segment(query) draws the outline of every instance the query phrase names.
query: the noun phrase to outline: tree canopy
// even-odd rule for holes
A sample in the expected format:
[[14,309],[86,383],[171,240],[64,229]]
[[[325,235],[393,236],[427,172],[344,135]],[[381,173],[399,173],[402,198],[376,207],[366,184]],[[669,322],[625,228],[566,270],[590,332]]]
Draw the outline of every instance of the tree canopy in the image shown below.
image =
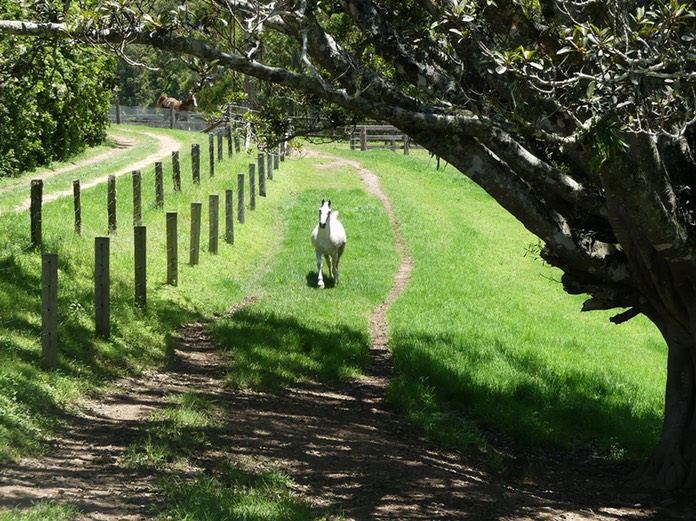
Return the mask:
[[[110,103],[115,60],[94,49],[60,37],[39,40],[11,35],[0,36],[0,159],[0,176],[12,176],[54,160],[63,160],[89,146],[97,145],[105,139],[108,122],[108,108]],[[0,17],[32,17],[39,20],[54,21],[62,18],[62,1],[57,9],[47,2],[25,7],[14,1],[0,1]]]
[[696,107],[696,16],[690,5],[674,0],[459,0],[201,0],[180,5],[131,0],[111,0],[60,24],[0,21],[1,32],[49,38],[59,34],[122,53],[124,42],[142,44],[197,59],[210,78],[233,70],[302,94],[305,100],[320,99],[359,116],[389,121],[476,182],[541,240],[540,257],[563,271],[563,286],[568,292],[588,295],[583,310],[618,309],[613,321],[620,323],[643,312],[664,334],[669,354],[664,430],[660,443],[644,470],[647,482],[670,488],[696,485],[696,205],[693,192]]

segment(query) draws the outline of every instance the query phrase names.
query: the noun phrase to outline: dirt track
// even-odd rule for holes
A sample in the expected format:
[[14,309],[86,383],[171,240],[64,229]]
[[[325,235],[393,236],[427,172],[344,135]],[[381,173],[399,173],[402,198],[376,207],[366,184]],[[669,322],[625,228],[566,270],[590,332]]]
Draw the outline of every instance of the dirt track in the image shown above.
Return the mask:
[[[132,164],[112,174],[118,177],[138,169],[142,170],[169,155],[174,151],[179,150],[181,143],[170,137],[152,132],[142,131],[140,133],[157,140],[159,144],[159,149],[142,160]],[[62,173],[84,166],[101,162],[135,145],[137,141],[127,138],[116,139],[117,147],[77,164],[70,165],[54,170],[49,170],[32,178],[45,180]],[[54,192],[44,195],[43,202],[47,203],[63,197],[72,196],[72,188],[66,190]],[[108,175],[92,179],[82,184],[81,188],[86,189],[108,181]],[[21,204],[12,210],[17,212],[29,209],[31,201],[29,197]],[[16,185],[9,185],[0,189],[0,193],[14,189]]]
[[[382,405],[386,385],[393,371],[387,345],[386,309],[407,285],[411,265],[403,250],[389,201],[380,189],[377,176],[350,161],[368,190],[379,197],[390,215],[402,260],[391,295],[370,315],[373,363],[362,378],[337,384],[318,383],[290,388],[278,395],[225,389],[223,382],[224,367],[203,324],[190,324],[180,329],[175,365],[169,370],[122,381],[118,391],[98,402],[85,403],[80,413],[71,419],[68,430],[46,457],[5,466],[0,473],[0,509],[24,505],[40,499],[76,503],[90,520],[149,520],[152,506],[161,501],[151,490],[157,476],[123,467],[120,462],[129,444],[137,438],[149,414],[162,405],[165,396],[190,390],[214,396],[224,412],[224,427],[208,434],[215,439],[214,449],[198,455],[197,468],[207,468],[221,459],[262,470],[282,470],[294,478],[297,493],[311,503],[341,513],[349,520],[393,519],[548,520],[695,519],[696,511],[691,500],[633,491],[619,485],[618,469],[574,455],[520,453],[502,472],[492,473],[482,461],[432,449],[398,414]],[[322,168],[332,168],[337,160],[325,157]],[[230,314],[254,303],[251,296]]]

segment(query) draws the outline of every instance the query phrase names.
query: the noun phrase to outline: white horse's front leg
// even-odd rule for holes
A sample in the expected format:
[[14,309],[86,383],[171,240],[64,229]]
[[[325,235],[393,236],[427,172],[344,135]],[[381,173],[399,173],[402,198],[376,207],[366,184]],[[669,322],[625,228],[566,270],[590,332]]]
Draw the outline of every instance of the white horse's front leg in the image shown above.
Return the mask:
[[320,289],[325,287],[323,279],[322,268],[322,255],[321,253],[317,251],[316,253],[317,261],[318,277],[318,281],[317,285]]
[[334,284],[337,286],[339,282],[339,264],[340,256],[338,255],[334,258],[333,265],[333,270]]
[[326,254],[324,256],[325,261],[327,265],[328,276],[333,279],[333,267],[332,258],[330,255]]

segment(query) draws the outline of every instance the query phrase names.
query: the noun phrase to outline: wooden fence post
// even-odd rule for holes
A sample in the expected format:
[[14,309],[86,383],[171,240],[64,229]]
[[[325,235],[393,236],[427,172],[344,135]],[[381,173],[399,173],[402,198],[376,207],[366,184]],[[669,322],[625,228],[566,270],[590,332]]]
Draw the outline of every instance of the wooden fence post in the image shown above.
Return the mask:
[[218,131],[216,134],[217,138],[217,161],[222,163],[223,159],[223,133]]
[[191,222],[190,245],[190,254],[189,261],[190,267],[199,264],[200,240],[202,203],[198,202],[191,202]]
[[255,210],[256,204],[255,189],[256,191],[255,180],[255,166],[252,162],[249,165],[249,206],[250,210]]
[[173,188],[175,192],[181,191],[181,172],[179,156],[179,151],[172,151],[173,183]]
[[43,186],[43,181],[40,179],[35,179],[31,181],[31,202],[30,209],[31,231],[31,242],[34,247],[40,247],[42,244],[42,208]]
[[365,127],[362,127],[360,131],[360,143],[361,143],[360,147],[361,151],[363,151],[367,150],[367,131]]
[[108,178],[107,208],[108,214],[108,234],[114,234],[117,232],[116,203],[117,199],[116,188],[116,179],[115,175],[109,175]]
[[277,170],[279,169],[279,153],[275,152],[274,151],[273,157],[273,161],[274,169]]
[[257,157],[258,170],[259,192],[259,196],[266,197],[265,171],[265,158],[263,153],[259,153]]
[[136,227],[142,226],[142,174],[140,170],[135,170],[132,172],[133,192],[133,226]]
[[238,221],[243,225],[245,221],[244,206],[244,174],[238,174]]
[[178,226],[177,221],[177,212],[167,212],[166,216],[167,268],[167,284],[177,286],[178,284],[178,241],[177,230]]
[[163,171],[163,167],[162,162],[155,162],[155,191],[156,207],[161,209],[164,205],[164,192]]
[[134,275],[135,287],[135,304],[143,310],[147,308],[147,279],[146,270],[147,266],[146,251],[146,246],[147,242],[146,235],[146,226],[139,225],[134,227],[134,251],[135,271]]
[[74,228],[76,234],[81,235],[82,233],[82,219],[81,198],[81,194],[80,181],[80,179],[73,180],[73,188],[74,210]]
[[55,369],[58,364],[58,346],[57,329],[58,325],[57,300],[58,272],[58,254],[43,254],[42,259],[42,331],[41,335],[42,345],[42,359],[41,364],[43,369]]
[[196,184],[200,184],[200,144],[193,144],[191,153],[192,161],[192,172],[193,182]]
[[173,129],[175,128],[175,114],[174,105],[172,102],[169,107],[169,114],[170,128]]
[[403,143],[404,155],[409,155],[410,139],[408,135],[403,135]]
[[234,220],[233,197],[233,189],[228,189],[225,193],[226,197],[225,201],[226,217],[225,216],[226,228],[225,239],[227,243],[231,245],[234,244]]
[[94,292],[95,306],[95,334],[105,339],[110,339],[110,241],[109,237],[95,237],[95,244]]
[[213,133],[208,133],[209,147],[209,165],[210,177],[214,177],[215,163],[215,137]]
[[267,178],[270,180],[274,179],[273,178],[273,164],[272,155],[268,152],[266,153],[267,167]]
[[232,107],[228,105],[227,110],[227,116],[226,133],[228,149],[228,157],[233,157],[234,145],[233,140],[233,134],[232,111]]
[[218,254],[219,220],[219,196],[216,194],[209,194],[209,243],[208,250],[210,254]]
[[241,149],[239,135],[235,130],[234,138],[235,152],[238,153],[240,152],[240,147]]
[[119,125],[121,124],[121,115],[120,102],[117,98],[115,101],[115,116],[116,124]]

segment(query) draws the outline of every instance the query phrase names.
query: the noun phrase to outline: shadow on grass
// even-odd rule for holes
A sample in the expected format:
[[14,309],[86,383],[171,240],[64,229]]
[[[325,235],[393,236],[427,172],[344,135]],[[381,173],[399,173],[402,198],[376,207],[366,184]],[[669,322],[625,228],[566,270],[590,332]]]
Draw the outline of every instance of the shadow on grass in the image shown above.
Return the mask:
[[[394,338],[391,344],[400,378],[392,384],[391,396],[411,416],[418,416],[428,409],[449,412],[457,416],[465,416],[493,431],[532,446],[556,447],[565,449],[580,445],[595,447],[615,459],[637,460],[645,458],[655,446],[661,426],[661,415],[647,411],[637,412],[633,406],[631,389],[618,391],[609,379],[582,368],[559,370],[550,366],[540,357],[528,352],[520,353],[507,349],[502,341],[483,346],[474,338],[466,345],[449,346],[447,350],[463,350],[466,361],[455,366],[444,357],[437,357],[435,351],[427,352],[414,346],[429,346],[454,342],[453,337],[413,336]],[[499,381],[477,377],[477,370],[492,363],[494,356],[501,357],[509,368]],[[625,380],[621,387],[631,387]]]
[[[32,451],[48,433],[55,433],[65,415],[65,404],[78,392],[83,392],[134,367],[142,366],[145,361],[161,361],[169,355],[161,349],[166,333],[196,316],[169,302],[153,301],[150,315],[134,310],[128,294],[133,290],[118,280],[112,282],[112,333],[110,341],[103,341],[94,334],[93,289],[79,283],[80,277],[68,263],[60,263],[58,323],[58,370],[45,372],[41,368],[42,303],[41,254],[16,256],[11,250],[0,257],[0,411],[0,457],[12,457]],[[153,329],[151,336],[132,333],[136,330],[142,330]]]
[[272,312],[265,312],[255,307],[250,307],[237,312],[234,316],[216,323],[213,328],[215,341],[229,356],[228,382],[235,387],[250,387],[271,390],[279,390],[293,383],[318,379],[336,380],[359,373],[368,363],[369,338],[366,333],[352,329],[335,321],[331,323],[308,320],[304,322]]

